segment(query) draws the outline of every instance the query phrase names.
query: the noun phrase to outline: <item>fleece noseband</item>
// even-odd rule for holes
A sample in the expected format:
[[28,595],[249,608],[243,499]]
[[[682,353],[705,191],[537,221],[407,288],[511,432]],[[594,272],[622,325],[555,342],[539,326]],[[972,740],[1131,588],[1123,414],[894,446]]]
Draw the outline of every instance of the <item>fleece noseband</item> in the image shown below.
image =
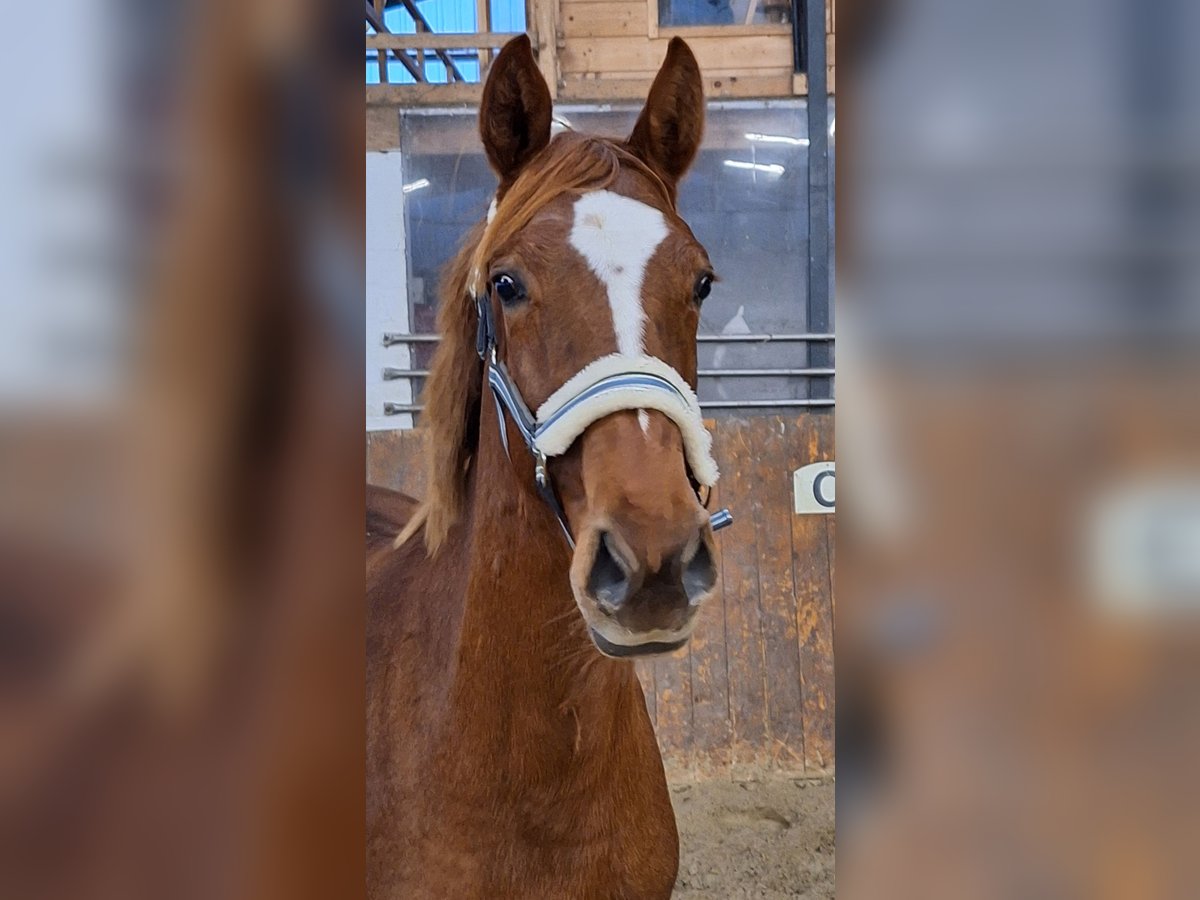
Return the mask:
[[[695,484],[712,488],[719,474],[711,453],[711,436],[704,427],[700,407],[694,392],[679,373],[660,358],[614,354],[597,359],[569,379],[532,414],[503,363],[497,359],[497,338],[489,295],[477,296],[478,327],[476,349],[487,368],[488,382],[496,402],[501,437],[506,453],[510,453],[503,412],[507,410],[535,461],[535,480],[538,493],[553,511],[570,546],[575,545],[563,510],[547,472],[547,458],[563,454],[590,424],[619,410],[658,410],[679,426],[691,477]],[[715,531],[732,523],[733,517],[727,508],[710,516],[710,527]]]

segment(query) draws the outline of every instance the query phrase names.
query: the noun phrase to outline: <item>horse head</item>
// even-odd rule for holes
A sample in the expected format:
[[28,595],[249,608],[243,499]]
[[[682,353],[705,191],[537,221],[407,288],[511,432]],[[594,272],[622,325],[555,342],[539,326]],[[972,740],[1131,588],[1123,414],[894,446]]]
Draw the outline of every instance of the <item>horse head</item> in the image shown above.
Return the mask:
[[704,106],[700,70],[687,44],[674,38],[631,135],[623,142],[568,132],[551,136],[551,98],[525,36],[508,43],[492,66],[483,94],[479,128],[488,159],[500,179],[495,202],[447,279],[440,322],[443,338],[425,396],[431,437],[430,497],[423,520],[427,546],[435,553],[465,501],[464,479],[477,443],[489,386],[504,403],[498,421],[518,479],[535,466],[574,548],[568,578],[595,645],[608,656],[626,657],[673,650],[686,642],[717,578],[712,527],[697,492],[717,478],[694,392],[697,376],[696,341],[700,309],[715,276],[708,256],[675,207],[677,185],[697,153],[703,130]]

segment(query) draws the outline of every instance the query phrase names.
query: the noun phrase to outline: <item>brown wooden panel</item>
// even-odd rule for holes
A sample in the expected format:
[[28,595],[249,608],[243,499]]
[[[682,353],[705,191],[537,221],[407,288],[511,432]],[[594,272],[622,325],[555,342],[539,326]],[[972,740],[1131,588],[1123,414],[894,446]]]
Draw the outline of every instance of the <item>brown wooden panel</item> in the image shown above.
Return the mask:
[[669,656],[660,657],[654,660],[654,673],[656,692],[657,735],[665,766],[674,774],[690,773],[693,760],[692,707],[690,665],[690,649],[686,647]]
[[804,730],[797,618],[797,601],[793,578],[791,484],[790,449],[794,446],[797,429],[794,422],[772,416],[753,419],[749,430],[750,442],[755,450],[754,487],[757,496],[755,522],[760,603],[762,614],[763,654],[766,674],[766,700],[770,763],[777,769],[798,773],[804,770]]
[[[666,55],[667,39],[634,40],[627,37],[596,37],[569,39],[559,56],[562,74],[575,73],[643,72],[652,76],[658,69]],[[792,47],[790,34],[741,37],[703,37],[690,40],[689,44],[695,53],[702,70],[740,70],[752,75],[755,69],[778,69],[792,65]]]
[[418,499],[424,498],[426,479],[424,457],[424,432],[419,429],[406,431],[385,431],[367,433],[367,482],[400,491]]
[[648,713],[652,722],[657,730],[657,702],[655,682],[654,660],[636,660],[635,669],[644,693]]
[[[720,579],[720,543],[727,532],[716,534],[718,577],[717,590],[706,606],[700,610],[698,623],[690,642],[694,762],[698,776],[729,768],[732,734],[729,706],[727,646],[726,641],[725,601]],[[708,501],[710,510],[718,510],[723,506],[719,482]]]
[[[751,70],[756,74],[745,75],[744,70],[711,71],[704,73],[704,92],[707,99],[766,97],[787,97],[793,95],[794,77],[789,66],[776,69]],[[603,100],[622,100],[645,101],[653,79],[653,73],[607,73],[600,77],[576,74],[563,76],[560,96],[565,100],[580,101]],[[705,146],[710,148],[730,145],[730,141],[711,141],[706,134]],[[807,81],[799,82],[799,94],[806,93]],[[744,138],[739,131],[736,146],[744,145]]]
[[[832,616],[827,515],[792,515],[793,572],[797,599],[798,633],[802,682],[802,702],[804,722],[804,749],[806,770],[817,772],[827,771],[833,766],[833,703]],[[797,422],[797,440],[793,442],[789,471],[814,461],[832,458],[832,415],[826,413],[803,416]]]
[[648,38],[648,30],[645,3],[632,2],[579,2],[564,5],[561,12],[562,30],[568,40],[578,37],[608,37],[615,36]]
[[765,695],[765,682],[757,565],[757,542],[753,523],[757,514],[752,473],[755,453],[748,434],[748,422],[723,419],[715,430],[714,443],[721,472],[722,502],[733,511],[736,522],[719,537],[726,627],[728,686],[732,737],[730,762],[733,773],[752,774],[763,762],[767,737]]
[[386,105],[400,107],[427,105],[468,104],[477,104],[482,100],[483,84],[457,82],[446,84],[366,84],[366,102],[368,106]]

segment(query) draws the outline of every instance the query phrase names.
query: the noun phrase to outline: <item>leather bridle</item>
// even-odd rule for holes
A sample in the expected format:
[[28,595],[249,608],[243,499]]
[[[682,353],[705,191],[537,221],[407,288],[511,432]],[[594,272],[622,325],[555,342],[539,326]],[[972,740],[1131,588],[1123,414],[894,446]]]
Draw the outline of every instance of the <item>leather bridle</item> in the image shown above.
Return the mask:
[[[608,399],[637,395],[654,409],[660,404],[669,410],[684,405],[698,417],[698,408],[694,395],[686,396],[682,377],[661,360],[646,360],[657,364],[648,371],[643,367],[631,367],[595,379],[563,401],[542,421],[531,412],[503,362],[497,358],[498,338],[492,311],[490,288],[475,297],[478,319],[476,349],[487,368],[487,376],[496,406],[501,438],[506,454],[511,458],[504,412],[507,411],[534,460],[535,484],[538,494],[554,513],[569,545],[574,549],[574,541],[562,506],[549,475],[547,457],[566,451],[566,445],[550,454],[538,441],[547,437],[566,416],[584,414],[587,406],[603,403]],[[710,526],[714,532],[733,523],[733,516],[726,507],[710,515]],[[688,477],[699,498],[699,485],[689,462]],[[642,409],[641,405],[627,405],[621,401],[620,409]],[[608,411],[596,419],[615,410],[605,406]]]

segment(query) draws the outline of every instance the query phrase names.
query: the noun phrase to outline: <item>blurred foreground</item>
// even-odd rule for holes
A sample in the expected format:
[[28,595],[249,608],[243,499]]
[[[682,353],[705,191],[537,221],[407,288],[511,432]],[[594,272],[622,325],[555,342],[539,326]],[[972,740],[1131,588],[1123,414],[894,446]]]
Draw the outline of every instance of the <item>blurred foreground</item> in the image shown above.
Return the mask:
[[54,12],[55,54],[45,54],[45,9],[17,6],[7,26],[2,68],[6,130],[0,175],[6,187],[0,346],[0,895],[13,898],[341,897],[362,890],[362,425],[361,421],[362,191],[361,12],[346,7],[340,21],[313,2],[116,4],[107,0],[74,0]]
[[1200,892],[1200,777],[1200,329],[1200,78],[1196,78],[1200,6],[1183,2],[1070,2],[1002,4],[955,0],[861,3],[841,79],[839,331],[837,640],[839,896],[883,898],[1188,897]]

